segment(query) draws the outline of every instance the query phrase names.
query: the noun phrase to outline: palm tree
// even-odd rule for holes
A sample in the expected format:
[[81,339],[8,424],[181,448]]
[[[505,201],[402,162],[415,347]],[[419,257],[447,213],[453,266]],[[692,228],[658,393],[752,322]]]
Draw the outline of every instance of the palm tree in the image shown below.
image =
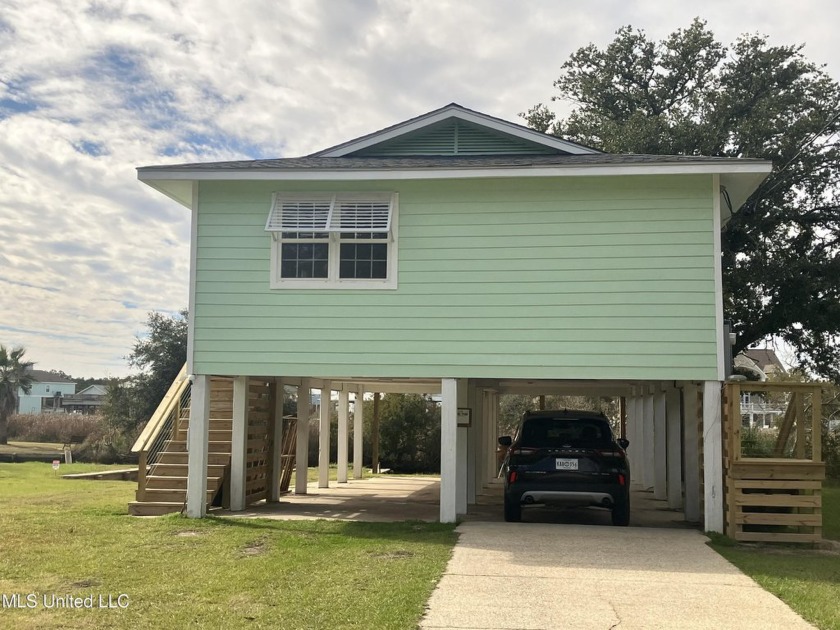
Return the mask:
[[8,417],[16,411],[19,387],[27,395],[31,390],[33,379],[29,372],[33,368],[34,362],[22,360],[26,350],[21,347],[8,349],[0,343],[0,444],[7,444],[8,436],[7,423]]

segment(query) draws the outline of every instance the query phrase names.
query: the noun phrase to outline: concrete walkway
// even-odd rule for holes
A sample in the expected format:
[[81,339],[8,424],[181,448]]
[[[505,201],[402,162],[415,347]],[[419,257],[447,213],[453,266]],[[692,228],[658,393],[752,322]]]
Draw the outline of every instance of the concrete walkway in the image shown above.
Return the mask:
[[441,628],[524,629],[563,628],[576,629],[719,629],[792,630],[813,628],[776,597],[768,593],[707,546],[705,536],[693,530],[630,527],[623,528],[570,524],[470,522],[458,526],[461,536],[442,579],[428,603],[428,610],[419,627],[429,630]]

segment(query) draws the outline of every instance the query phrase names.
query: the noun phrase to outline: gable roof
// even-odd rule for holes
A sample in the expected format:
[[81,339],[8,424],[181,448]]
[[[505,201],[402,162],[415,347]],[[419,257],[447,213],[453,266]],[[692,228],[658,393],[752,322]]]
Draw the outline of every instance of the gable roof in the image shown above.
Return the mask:
[[749,348],[742,351],[742,353],[756,364],[759,369],[766,373],[775,371],[786,373],[786,369],[776,354],[774,350],[770,349],[753,348]]
[[[608,154],[453,104],[305,157],[138,167],[138,179],[191,209],[199,181],[220,180],[320,181],[448,179],[524,177],[708,174],[718,175],[723,194],[720,213],[722,223],[728,221],[771,170],[772,164],[765,160],[696,156],[620,155]],[[468,141],[465,151],[458,145],[462,128]]]
[[[600,153],[600,151],[531,129],[527,127],[469,109],[454,102],[444,107],[341,144],[313,153],[310,157],[340,157],[363,153],[367,155],[381,155],[384,148],[386,154],[394,155],[394,146],[402,142],[428,137],[442,128],[448,133],[447,124],[453,125],[456,139],[458,131],[461,127],[470,132],[474,144],[477,129],[482,131],[485,147],[492,136],[502,143],[507,142],[508,152],[537,154],[544,153],[575,155]],[[430,148],[427,142],[426,149],[413,155],[458,154],[458,150],[441,153],[438,147]],[[479,147],[465,153],[470,154],[488,154]]]

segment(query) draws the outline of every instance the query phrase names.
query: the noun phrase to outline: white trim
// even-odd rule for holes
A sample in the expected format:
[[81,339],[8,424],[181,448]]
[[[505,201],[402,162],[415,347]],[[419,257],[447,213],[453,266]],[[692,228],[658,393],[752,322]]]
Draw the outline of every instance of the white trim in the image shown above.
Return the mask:
[[722,283],[722,259],[720,200],[720,176],[716,174],[712,178],[713,223],[714,269],[715,297],[716,337],[717,359],[717,370],[718,380],[725,380],[725,362],[723,308]]
[[563,140],[559,138],[480,113],[466,110],[453,104],[409,121],[395,125],[382,132],[374,133],[324,150],[312,155],[320,157],[340,157],[402,136],[425,128],[452,118],[456,118],[537,144],[557,149],[572,154],[596,154],[600,151]]
[[605,164],[504,167],[466,168],[460,169],[454,168],[392,169],[383,168],[357,169],[244,169],[240,170],[222,169],[216,170],[202,169],[191,171],[182,170],[172,171],[164,167],[140,172],[138,179],[151,185],[159,190],[164,191],[150,182],[166,180],[263,181],[324,181],[460,179],[515,177],[615,176],[628,175],[730,174],[768,174],[772,168],[769,162],[750,161],[746,163],[670,162],[635,164]]
[[190,268],[189,275],[187,349],[186,364],[186,373],[191,375],[194,362],[195,336],[195,317],[196,295],[197,263],[198,231],[198,196],[199,182],[193,182],[193,187],[191,210],[190,253]]
[[[387,275],[385,279],[339,278],[339,253],[341,242],[339,231],[322,230],[329,233],[328,277],[323,279],[281,278],[280,273],[280,250],[283,242],[294,242],[280,238],[272,238],[270,256],[270,288],[281,290],[329,289],[396,290],[398,286],[398,271],[399,249],[398,245],[399,221],[399,195],[395,192],[383,193],[378,191],[369,193],[351,193],[361,199],[366,195],[373,199],[387,194],[391,200],[388,239],[361,240],[365,242],[386,244],[388,248]],[[343,194],[339,193],[332,196],[342,198]],[[380,231],[367,229],[359,232]],[[311,197],[315,197],[319,193],[313,193]],[[274,206],[274,201],[272,201],[272,213]]]

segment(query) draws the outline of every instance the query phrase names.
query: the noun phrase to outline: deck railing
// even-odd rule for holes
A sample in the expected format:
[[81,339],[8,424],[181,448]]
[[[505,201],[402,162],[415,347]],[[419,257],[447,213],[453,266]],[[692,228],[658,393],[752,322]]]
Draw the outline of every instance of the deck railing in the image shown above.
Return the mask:
[[182,420],[189,417],[189,410],[191,395],[191,381],[188,377],[185,364],[182,368],[154,413],[135,442],[131,451],[138,454],[138,484],[137,499],[143,501],[147,476],[153,469],[168,440],[181,440],[184,436],[185,428]]
[[[822,531],[821,488],[825,473],[821,450],[822,412],[820,383],[731,382],[726,384],[723,399],[723,407],[726,483],[726,534],[734,540],[760,542],[797,542],[812,543],[820,540]],[[743,426],[740,392],[760,392],[785,412],[776,419],[776,426],[758,433]]]

